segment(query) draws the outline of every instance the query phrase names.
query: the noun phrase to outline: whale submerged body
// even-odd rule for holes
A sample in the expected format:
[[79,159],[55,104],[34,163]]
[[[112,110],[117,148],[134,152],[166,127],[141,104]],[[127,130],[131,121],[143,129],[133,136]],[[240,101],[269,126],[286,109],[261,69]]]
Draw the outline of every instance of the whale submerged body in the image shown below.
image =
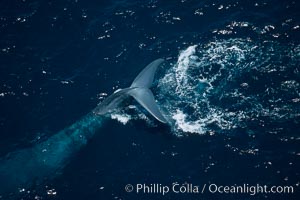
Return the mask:
[[135,99],[154,117],[161,122],[165,123],[167,122],[165,118],[161,113],[155,102],[154,97],[149,88],[153,81],[155,72],[157,68],[164,60],[162,59],[157,59],[143,69],[133,82],[129,88],[118,90],[102,102],[88,114],[70,126],[62,130],[50,137],[45,141],[39,143],[32,147],[15,151],[10,153],[4,157],[0,158],[0,196],[10,193],[18,192],[20,188],[29,187],[34,183],[40,183],[46,178],[55,177],[73,155],[77,151],[89,140],[102,125],[103,117],[104,114],[111,112],[115,109],[127,98],[131,96]]

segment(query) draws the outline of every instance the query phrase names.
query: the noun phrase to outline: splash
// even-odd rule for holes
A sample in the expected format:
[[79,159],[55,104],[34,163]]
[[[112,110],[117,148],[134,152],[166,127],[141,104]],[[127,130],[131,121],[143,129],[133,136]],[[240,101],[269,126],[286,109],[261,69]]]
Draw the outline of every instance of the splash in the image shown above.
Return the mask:
[[188,81],[186,74],[186,73],[190,64],[191,65],[194,63],[192,59],[198,57],[193,57],[194,53],[195,55],[197,45],[194,45],[187,48],[187,49],[181,52],[178,58],[178,62],[177,60],[178,65],[175,69],[175,74],[177,85],[176,90],[177,92],[181,90],[181,86],[186,85]]
[[203,129],[204,123],[201,122],[201,120],[193,121],[191,121],[191,122],[187,120],[187,116],[182,111],[178,109],[177,112],[172,117],[176,122],[176,126],[180,129],[185,132],[194,133],[198,133],[200,129],[201,131]]
[[173,120],[173,132],[178,135],[191,133],[202,134],[213,131],[229,132],[235,129],[247,127],[248,124],[253,122],[262,123],[265,121],[278,122],[278,121],[295,119],[298,115],[299,111],[299,106],[292,102],[299,98],[300,91],[298,81],[289,79],[298,75],[300,70],[296,70],[299,62],[299,45],[285,45],[270,41],[254,42],[249,39],[231,39],[227,40],[218,40],[203,44],[192,45],[180,52],[177,61],[158,82],[158,100],[163,108],[169,112],[168,117]]
[[131,116],[127,114],[123,114],[116,113],[112,114],[111,115],[111,119],[115,119],[124,125],[126,125],[131,118]]

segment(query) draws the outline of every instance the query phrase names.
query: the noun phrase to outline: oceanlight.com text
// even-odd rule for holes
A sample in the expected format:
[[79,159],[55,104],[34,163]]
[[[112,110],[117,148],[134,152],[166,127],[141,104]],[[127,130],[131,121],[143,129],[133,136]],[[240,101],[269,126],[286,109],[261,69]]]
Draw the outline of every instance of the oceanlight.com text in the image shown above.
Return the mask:
[[140,183],[133,185],[128,183],[125,187],[125,191],[129,193],[133,192],[137,194],[156,194],[165,195],[169,193],[182,194],[202,194],[206,193],[217,194],[247,194],[252,196],[259,194],[294,194],[294,186],[271,186],[258,184],[254,185],[247,184],[233,185],[220,185],[212,183],[210,184],[206,184],[198,185],[190,183],[178,183],[176,182],[168,185],[156,183],[148,184],[144,183]]

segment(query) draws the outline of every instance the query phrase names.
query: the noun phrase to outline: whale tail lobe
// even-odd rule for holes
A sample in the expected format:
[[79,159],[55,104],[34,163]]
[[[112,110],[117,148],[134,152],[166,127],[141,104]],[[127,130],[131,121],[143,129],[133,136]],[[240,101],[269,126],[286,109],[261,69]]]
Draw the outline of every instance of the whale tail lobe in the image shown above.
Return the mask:
[[164,59],[160,59],[162,58],[155,60],[146,66],[138,75],[134,80],[131,85],[130,87],[133,88],[133,87],[146,88],[150,88],[154,79],[154,76],[157,69],[159,65],[161,65],[164,61]]

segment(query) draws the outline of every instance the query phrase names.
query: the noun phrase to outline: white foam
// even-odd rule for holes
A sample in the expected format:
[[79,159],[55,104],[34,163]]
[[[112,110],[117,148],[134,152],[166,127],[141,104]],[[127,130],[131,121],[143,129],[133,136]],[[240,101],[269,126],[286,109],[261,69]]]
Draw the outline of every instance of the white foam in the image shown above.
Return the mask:
[[111,114],[111,118],[114,119],[115,119],[124,125],[126,125],[128,122],[129,121],[131,120],[131,116],[127,114],[117,114],[113,113],[115,114]]
[[[177,82],[176,92],[177,91],[179,91],[181,86],[187,84],[187,81],[186,76],[187,70],[190,64],[191,56],[193,56],[195,54],[197,45],[194,45],[187,48],[187,49],[181,52],[178,58],[177,65],[177,66],[175,69],[175,74]],[[195,57],[194,58],[195,60]]]
[[194,121],[187,121],[186,119],[187,115],[182,112],[181,110],[177,109],[177,111],[172,117],[175,121],[175,123],[176,127],[184,132],[194,133],[203,134],[205,133],[205,129],[204,131],[203,126],[204,125],[200,120]]
[[[243,45],[244,41],[238,40],[222,40],[211,42],[205,45],[192,45],[180,52],[176,63],[165,75],[159,82],[158,87],[161,89],[159,102],[164,102],[163,106],[169,113],[169,117],[174,120],[174,131],[177,135],[181,135],[183,133],[191,133],[204,134],[209,130],[208,125],[211,124],[218,127],[223,130],[237,127],[232,122],[230,116],[227,116],[225,111],[217,105],[210,105],[209,93],[214,91],[214,82],[220,80],[222,77],[222,70],[228,72],[229,76],[234,71],[237,63],[245,59],[245,54],[250,47]],[[169,96],[168,100],[165,100],[165,96]]]

